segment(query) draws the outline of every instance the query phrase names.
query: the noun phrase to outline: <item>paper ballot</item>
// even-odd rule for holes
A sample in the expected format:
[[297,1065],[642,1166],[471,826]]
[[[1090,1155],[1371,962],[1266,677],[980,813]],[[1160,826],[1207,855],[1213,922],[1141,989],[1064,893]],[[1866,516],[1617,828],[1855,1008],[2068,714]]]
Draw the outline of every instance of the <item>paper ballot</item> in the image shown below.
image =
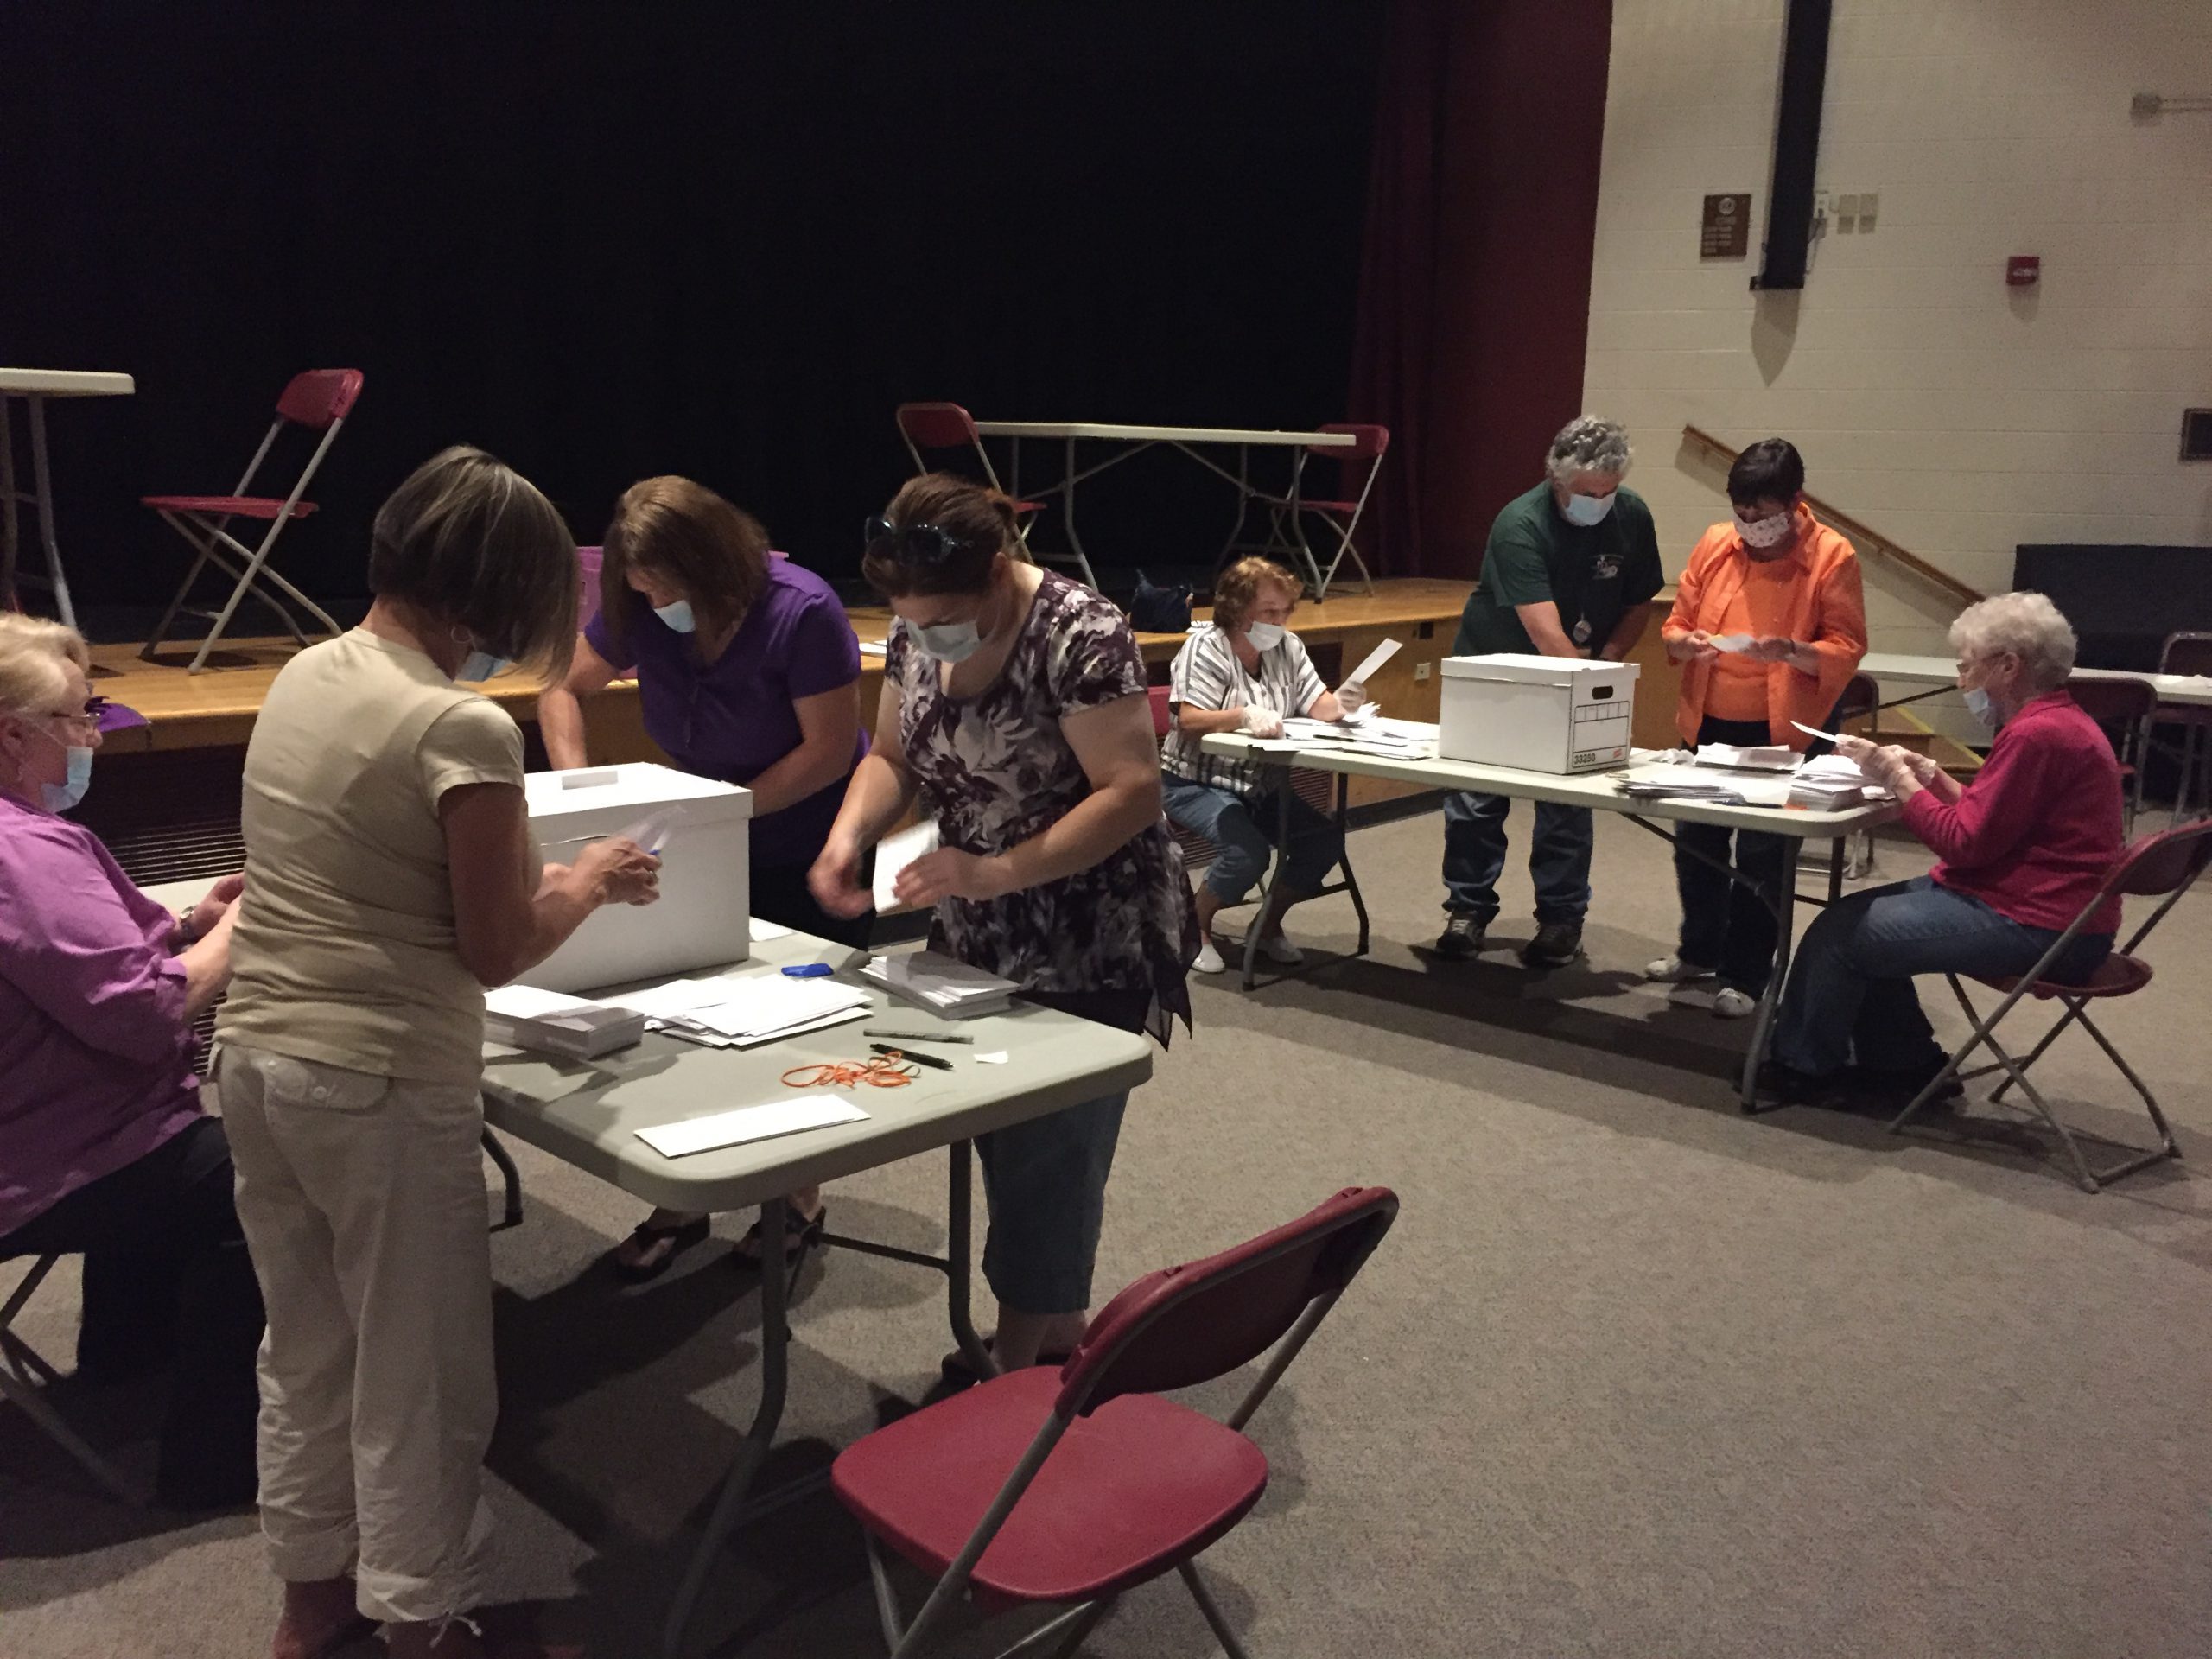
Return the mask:
[[868,1114],[849,1101],[822,1093],[637,1130],[638,1136],[665,1157],[673,1158],[815,1128],[867,1120]]
[[1753,636],[1747,632],[1709,637],[1709,643],[1713,648],[1725,653],[1741,653],[1753,643]]
[[938,849],[942,842],[937,821],[931,819],[884,838],[877,846],[874,880],[874,900],[878,912],[888,912],[900,907],[893,890],[898,875],[915,861]]
[[1402,649],[1401,642],[1387,638],[1371,652],[1342,683],[1364,685],[1371,675],[1379,671]]

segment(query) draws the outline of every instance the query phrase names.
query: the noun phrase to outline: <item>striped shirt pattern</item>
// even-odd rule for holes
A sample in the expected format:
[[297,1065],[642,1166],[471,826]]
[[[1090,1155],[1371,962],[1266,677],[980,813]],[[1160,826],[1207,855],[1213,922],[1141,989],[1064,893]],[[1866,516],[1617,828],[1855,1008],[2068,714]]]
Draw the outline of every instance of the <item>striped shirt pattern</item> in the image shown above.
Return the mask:
[[[1248,671],[1231,645],[1228,633],[1207,623],[1196,626],[1170,666],[1171,702],[1207,711],[1263,705],[1287,717],[1305,715],[1326,690],[1300,639],[1287,633],[1281,644],[1261,655],[1256,671]],[[1173,776],[1251,797],[1260,791],[1262,772],[1255,762],[1225,760],[1203,753],[1197,737],[1178,729],[1172,729],[1163,748],[1163,767]]]

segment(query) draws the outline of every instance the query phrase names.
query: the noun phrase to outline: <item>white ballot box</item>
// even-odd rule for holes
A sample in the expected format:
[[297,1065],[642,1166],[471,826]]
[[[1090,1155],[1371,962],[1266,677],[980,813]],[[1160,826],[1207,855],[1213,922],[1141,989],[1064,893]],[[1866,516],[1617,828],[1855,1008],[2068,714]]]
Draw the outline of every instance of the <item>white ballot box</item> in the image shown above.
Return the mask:
[[627,834],[661,856],[660,899],[650,906],[609,905],[598,909],[551,957],[520,976],[520,982],[553,991],[580,992],[645,977],[677,974],[747,959],[750,954],[748,828],[753,797],[747,790],[647,762],[527,775],[525,787],[531,828],[543,861],[569,863],[594,840]]
[[1629,760],[1637,664],[1521,653],[1445,658],[1439,744],[1440,757],[1553,773],[1576,773],[1623,765]]

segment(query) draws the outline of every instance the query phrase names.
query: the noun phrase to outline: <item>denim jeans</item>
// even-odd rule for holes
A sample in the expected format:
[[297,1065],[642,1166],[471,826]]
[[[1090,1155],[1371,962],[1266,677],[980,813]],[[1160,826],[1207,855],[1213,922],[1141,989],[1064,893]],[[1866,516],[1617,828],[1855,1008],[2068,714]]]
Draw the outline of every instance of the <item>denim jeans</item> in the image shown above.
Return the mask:
[[[1246,800],[1230,790],[1163,774],[1163,791],[1166,814],[1173,822],[1213,842],[1219,850],[1205,877],[1205,885],[1225,906],[1240,903],[1262,875],[1280,827],[1280,795],[1273,789]],[[1279,879],[1288,894],[1302,896],[1316,891],[1344,855],[1344,835],[1335,822],[1294,794],[1289,797],[1290,839]]]
[[982,1261],[984,1276],[998,1301],[1020,1313],[1044,1314],[1081,1312],[1089,1306],[1096,1253],[1103,1224],[1104,1192],[1128,1095],[1124,1091],[978,1135],[975,1142],[985,1183],[988,1222]]
[[[1508,850],[1506,819],[1512,801],[1506,797],[1461,791],[1446,796],[1443,876],[1447,893],[1445,909],[1452,917],[1469,917],[1485,927],[1498,912],[1496,884],[1503,871]],[[1535,891],[1535,917],[1539,923],[1581,922],[1592,897],[1588,880],[1595,836],[1592,810],[1537,801],[1535,804],[1535,834],[1529,864]]]
[[[1674,861],[1682,914],[1678,953],[1682,961],[1718,975],[1722,983],[1756,998],[1763,993],[1770,971],[1777,943],[1777,919],[1767,901],[1780,893],[1796,842],[1780,836],[1681,821],[1673,827],[1675,841]],[[1707,718],[1701,723],[1699,741],[1761,746],[1772,741],[1766,723],[1730,721]],[[1732,839],[1735,880],[1728,876]]]
[[[1848,897],[1824,910],[1806,931],[1786,984],[1773,1045],[1774,1058],[1800,1072],[1817,1077],[1831,1076],[1852,1058],[1869,1071],[1908,1073],[1934,1069],[1944,1058],[1913,985],[1913,976],[1946,972],[1992,977],[2024,973],[2034,966],[2059,936],[2057,931],[2014,922],[1977,899],[1949,891],[1924,876]],[[2078,935],[2050,972],[2052,979],[2076,983],[2093,973],[2112,947],[2112,935]]]

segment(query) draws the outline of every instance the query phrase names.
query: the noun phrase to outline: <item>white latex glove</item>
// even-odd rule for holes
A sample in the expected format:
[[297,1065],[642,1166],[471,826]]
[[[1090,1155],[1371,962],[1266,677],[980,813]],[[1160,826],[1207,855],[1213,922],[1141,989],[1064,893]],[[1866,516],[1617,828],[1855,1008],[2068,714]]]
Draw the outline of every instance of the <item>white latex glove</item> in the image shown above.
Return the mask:
[[1347,681],[1338,688],[1335,694],[1341,713],[1347,716],[1353,715],[1369,702],[1363,684],[1352,681]]
[[1284,729],[1281,715],[1263,705],[1252,704],[1244,709],[1240,729],[1248,735],[1262,739],[1281,737]]

